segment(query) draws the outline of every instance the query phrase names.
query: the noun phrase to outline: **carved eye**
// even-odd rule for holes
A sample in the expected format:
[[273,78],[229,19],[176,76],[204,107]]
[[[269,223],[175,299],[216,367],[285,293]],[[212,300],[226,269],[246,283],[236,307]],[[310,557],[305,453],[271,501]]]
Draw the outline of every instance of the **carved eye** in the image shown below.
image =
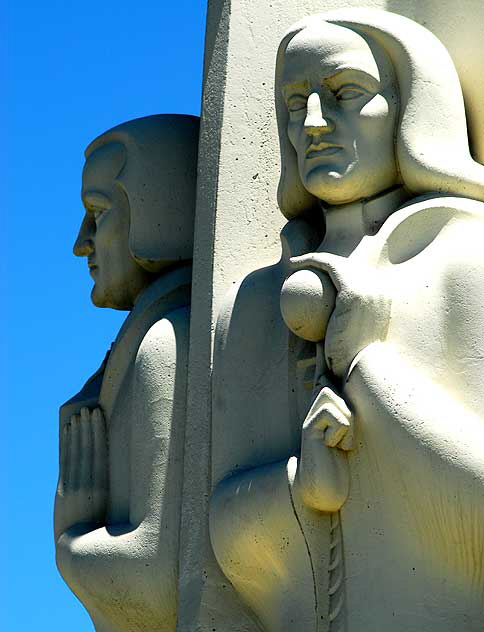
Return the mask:
[[348,84],[339,88],[335,93],[336,99],[339,101],[347,101],[359,98],[361,96],[370,94],[365,89],[359,86],[352,84]]
[[98,220],[104,211],[105,210],[101,209],[97,208],[99,209],[94,209],[93,214],[93,216],[96,222]]
[[288,98],[287,105],[289,112],[297,112],[302,110],[306,108],[307,103],[307,99],[303,96],[299,95],[295,95]]

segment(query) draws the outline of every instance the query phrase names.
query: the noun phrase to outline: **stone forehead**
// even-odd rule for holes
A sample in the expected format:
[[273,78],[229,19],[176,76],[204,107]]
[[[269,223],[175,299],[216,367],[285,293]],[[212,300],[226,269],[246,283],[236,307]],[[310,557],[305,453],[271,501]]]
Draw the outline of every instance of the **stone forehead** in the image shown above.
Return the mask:
[[[294,73],[310,68],[315,64],[326,67],[329,75],[342,69],[353,68],[364,71],[378,78],[379,74],[377,65],[370,47],[362,36],[348,28],[326,22],[322,20],[316,20],[291,38],[286,50],[284,65],[284,81],[292,81]],[[305,61],[301,63],[301,57],[305,57]]]
[[327,56],[350,50],[361,51],[363,49],[370,50],[368,44],[362,36],[350,29],[346,27],[315,19],[293,37],[289,43],[286,50],[287,54],[298,52],[312,52],[316,51],[322,55]]
[[82,180],[83,182],[83,188],[96,188],[103,185],[105,186],[111,184],[118,176],[125,162],[126,156],[126,149],[121,143],[115,142],[111,142],[96,149],[87,158],[83,170]]

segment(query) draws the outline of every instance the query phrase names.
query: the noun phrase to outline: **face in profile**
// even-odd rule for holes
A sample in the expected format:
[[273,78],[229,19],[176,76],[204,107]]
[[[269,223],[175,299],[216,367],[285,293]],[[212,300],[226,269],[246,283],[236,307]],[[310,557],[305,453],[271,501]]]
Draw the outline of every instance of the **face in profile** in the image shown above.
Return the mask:
[[152,279],[148,272],[136,263],[131,254],[129,246],[130,212],[128,199],[116,179],[125,161],[125,151],[123,145],[112,143],[98,148],[87,159],[83,171],[81,196],[86,211],[74,248],[74,255],[86,257],[90,274],[94,282],[91,297],[93,303],[97,306],[125,310],[131,309],[140,291],[150,283]]
[[330,204],[337,205],[371,197],[398,183],[394,144],[397,115],[397,90],[390,63],[380,51],[373,52],[368,44],[361,36],[346,28],[326,23],[317,26],[306,28],[293,37],[285,51],[282,84],[283,95],[288,111],[288,137],[296,152],[299,173],[302,183],[309,193]]

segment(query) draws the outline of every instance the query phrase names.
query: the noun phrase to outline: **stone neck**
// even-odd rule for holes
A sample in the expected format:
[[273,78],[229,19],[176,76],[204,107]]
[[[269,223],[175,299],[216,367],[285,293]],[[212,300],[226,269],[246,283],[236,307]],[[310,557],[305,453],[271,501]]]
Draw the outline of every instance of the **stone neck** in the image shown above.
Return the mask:
[[131,313],[140,312],[144,310],[150,304],[160,296],[169,292],[178,285],[190,283],[192,268],[191,261],[189,263],[170,269],[164,273],[139,293],[134,302],[134,306]]
[[123,324],[113,345],[116,345],[135,321],[154,303],[183,285],[190,285],[191,281],[192,267],[191,262],[176,268],[168,270],[147,287],[141,291],[135,301],[133,308],[128,314]]
[[345,205],[329,207],[324,208],[325,221],[326,227],[325,236],[319,249],[343,256],[349,256],[366,235],[375,235],[388,217],[408,199],[409,195],[403,187],[398,187],[370,199],[362,200]]

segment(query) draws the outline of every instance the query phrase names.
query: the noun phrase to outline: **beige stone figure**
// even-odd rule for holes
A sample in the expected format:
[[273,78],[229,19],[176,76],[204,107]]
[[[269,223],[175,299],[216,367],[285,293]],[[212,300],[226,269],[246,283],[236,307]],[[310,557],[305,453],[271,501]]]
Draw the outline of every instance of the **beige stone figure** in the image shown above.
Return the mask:
[[211,502],[210,537],[219,565],[265,629],[364,632],[439,632],[483,630],[484,614],[484,169],[470,155],[462,91],[456,70],[444,46],[425,28],[403,17],[379,10],[349,9],[305,18],[286,33],[279,47],[276,70],[276,104],[281,150],[280,208],[291,223],[312,212],[324,214],[325,235],[316,251],[292,260],[293,273],[283,286],[280,308],[291,331],[318,346],[312,404],[302,426],[300,451],[287,461],[268,459],[219,483]]
[[82,199],[86,211],[73,251],[77,256],[85,257],[94,284],[91,296],[94,305],[130,312],[101,368],[60,411],[60,474],[55,506],[55,536],[58,567],[67,584],[86,607],[98,632],[127,631],[175,631],[177,614],[178,539],[181,501],[192,252],[199,118],[179,115],[160,115],[138,119],[120,125],[101,135],[88,146],[82,181]]

